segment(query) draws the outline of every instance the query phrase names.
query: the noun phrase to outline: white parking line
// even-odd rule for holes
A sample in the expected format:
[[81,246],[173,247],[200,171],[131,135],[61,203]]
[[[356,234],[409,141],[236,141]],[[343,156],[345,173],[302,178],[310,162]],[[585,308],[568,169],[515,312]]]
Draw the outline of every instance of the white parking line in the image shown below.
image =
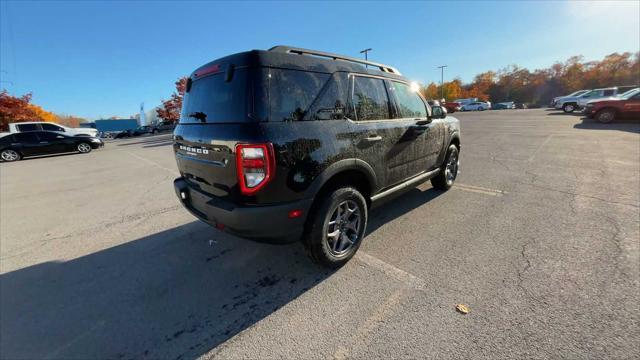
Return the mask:
[[356,255],[355,259],[375,269],[380,271],[390,277],[410,287],[418,290],[422,290],[426,289],[426,285],[425,281],[405,271],[383,261],[360,250]]
[[542,148],[549,143],[550,140],[552,139],[553,135],[549,135],[538,147],[530,157],[529,156],[528,162],[532,162],[535,158],[535,157]]
[[470,192],[479,193],[492,196],[502,196],[506,194],[507,194],[507,192],[502,190],[493,189],[476,186],[469,185],[457,183],[453,186],[453,189],[457,189]]
[[132,152],[126,150],[122,150],[118,149],[124,152],[145,162],[159,168],[169,172],[174,175],[179,175],[179,172],[175,169],[173,169],[167,168],[153,161],[138,155]]

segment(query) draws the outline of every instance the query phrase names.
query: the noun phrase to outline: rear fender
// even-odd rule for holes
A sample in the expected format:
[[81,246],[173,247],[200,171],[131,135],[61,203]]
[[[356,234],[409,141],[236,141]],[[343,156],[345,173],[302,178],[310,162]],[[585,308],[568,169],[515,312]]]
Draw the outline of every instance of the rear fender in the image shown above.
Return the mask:
[[336,175],[344,171],[353,170],[361,172],[367,179],[369,183],[371,191],[371,194],[375,194],[379,189],[376,175],[372,167],[364,161],[359,159],[344,159],[334,163],[325,169],[311,184],[305,193],[305,198],[313,198],[329,180]]

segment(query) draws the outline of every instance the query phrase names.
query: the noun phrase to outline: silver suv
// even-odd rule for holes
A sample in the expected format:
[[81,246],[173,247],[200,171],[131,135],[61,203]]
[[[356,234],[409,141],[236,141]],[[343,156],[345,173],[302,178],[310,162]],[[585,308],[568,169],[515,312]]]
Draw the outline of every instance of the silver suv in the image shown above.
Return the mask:
[[562,109],[566,113],[571,113],[585,107],[588,102],[595,100],[611,97],[613,97],[637,86],[624,86],[595,89],[576,97],[565,97],[558,100],[555,106],[556,109]]

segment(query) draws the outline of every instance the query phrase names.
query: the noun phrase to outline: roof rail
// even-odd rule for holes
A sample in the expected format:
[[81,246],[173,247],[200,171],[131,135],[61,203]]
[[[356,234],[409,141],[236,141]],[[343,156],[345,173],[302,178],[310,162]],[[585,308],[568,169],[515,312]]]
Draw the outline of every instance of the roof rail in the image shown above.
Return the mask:
[[309,55],[321,57],[330,58],[334,60],[339,60],[352,62],[367,65],[378,68],[380,71],[401,75],[401,73],[395,68],[387,65],[374,62],[337,54],[319,51],[300,48],[285,46],[275,46],[271,48],[268,51],[289,53],[303,55]]

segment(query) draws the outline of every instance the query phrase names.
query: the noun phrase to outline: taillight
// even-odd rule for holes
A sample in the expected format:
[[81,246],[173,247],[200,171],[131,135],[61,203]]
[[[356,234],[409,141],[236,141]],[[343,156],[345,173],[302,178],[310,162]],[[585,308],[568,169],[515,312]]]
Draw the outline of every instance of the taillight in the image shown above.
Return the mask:
[[266,185],[275,175],[275,161],[273,147],[269,142],[268,144],[240,144],[236,145],[236,164],[238,180],[240,188],[242,194],[247,195],[252,195]]

